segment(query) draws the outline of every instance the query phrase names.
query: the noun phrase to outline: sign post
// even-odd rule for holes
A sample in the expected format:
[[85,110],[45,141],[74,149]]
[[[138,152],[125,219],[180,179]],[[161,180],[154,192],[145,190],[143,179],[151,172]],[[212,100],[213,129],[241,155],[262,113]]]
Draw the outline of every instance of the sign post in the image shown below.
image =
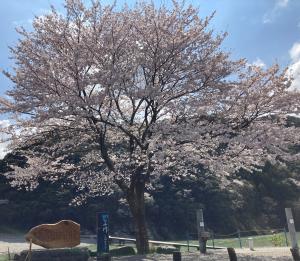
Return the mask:
[[290,250],[292,254],[294,260],[300,261],[300,257],[298,244],[297,242],[296,231],[295,227],[294,220],[291,208],[285,208],[285,210],[288,226],[289,233],[290,235],[292,248]]
[[108,213],[104,212],[100,212],[102,213],[97,213],[97,256],[99,256],[104,253],[109,253],[109,217]]
[[200,253],[206,253],[206,243],[209,237],[209,232],[206,232],[205,229],[204,224],[203,211],[202,209],[198,209],[196,213],[197,221],[198,237],[199,243],[199,247]]
[[296,232],[294,221],[291,208],[285,208],[285,211],[287,220],[288,228],[291,240],[291,244],[293,249],[297,249],[299,248],[297,243]]

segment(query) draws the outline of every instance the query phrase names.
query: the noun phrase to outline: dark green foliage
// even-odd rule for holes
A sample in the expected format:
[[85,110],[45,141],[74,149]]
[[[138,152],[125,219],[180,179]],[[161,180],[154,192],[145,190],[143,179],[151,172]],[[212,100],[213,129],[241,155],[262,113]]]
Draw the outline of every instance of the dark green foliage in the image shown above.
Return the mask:
[[175,247],[167,246],[161,246],[156,248],[156,253],[161,254],[171,254],[176,251],[177,251],[179,250]]
[[[181,181],[173,182],[167,177],[162,178],[160,184],[147,200],[147,215],[151,237],[157,239],[175,239],[186,240],[189,232],[191,240],[196,238],[196,227],[195,210],[200,207],[204,208],[206,226],[218,233],[229,233],[239,229],[243,230],[264,228],[262,229],[285,227],[284,207],[292,205],[299,197],[299,188],[293,181],[294,172],[289,168],[284,168],[267,164],[263,171],[251,174],[243,172],[239,173],[239,178],[243,180],[245,186],[231,185],[234,189],[228,187],[222,190],[216,178],[211,177],[195,180],[186,179]],[[105,210],[110,212],[110,228],[111,234],[133,236],[133,230],[127,205],[118,199],[120,195],[116,194],[108,197],[100,197],[89,200],[85,205],[76,207],[68,205],[75,193],[72,189],[62,188],[60,182],[54,183],[43,181],[35,191],[19,191],[10,187],[5,177],[0,175],[0,198],[10,199],[9,205],[0,205],[0,221],[1,227],[11,227],[21,230],[27,230],[36,225],[43,223],[52,223],[62,219],[71,219],[81,224],[82,229],[95,233],[96,219],[96,212]],[[292,169],[299,168],[295,164]]]
[[172,238],[180,240],[187,240],[187,233],[192,234],[191,237],[196,239],[196,214],[195,212],[197,208],[204,208],[206,226],[217,231],[232,231],[235,227],[235,221],[230,219],[233,211],[231,194],[221,189],[216,179],[213,176],[195,180],[187,179],[173,183],[169,177],[162,178],[160,188],[155,190],[153,193],[153,198],[155,203],[147,208],[149,224],[156,239],[159,234],[165,240]]
[[129,246],[123,246],[125,247],[121,247],[110,250],[110,254],[113,256],[126,256],[135,255],[136,253],[135,254],[135,249],[133,247]]
[[97,252],[93,251],[90,250],[89,253],[91,257],[97,257]]
[[[25,231],[33,227],[42,223],[54,223],[62,219],[71,219],[81,224],[82,232],[86,230],[95,234],[96,228],[96,213],[105,210],[111,213],[115,213],[119,210],[118,195],[116,194],[112,196],[92,199],[87,204],[80,206],[72,206],[70,203],[76,192],[74,188],[70,187],[62,186],[62,181],[53,183],[41,180],[39,186],[33,191],[18,190],[10,186],[6,177],[0,174],[0,199],[9,199],[9,205],[0,205],[0,231],[6,230],[3,227],[11,227],[18,230]],[[124,224],[124,222],[129,222],[128,217],[112,215],[110,221],[111,221],[110,228],[113,230],[121,230],[120,224]],[[14,154],[9,154],[4,160],[0,160],[0,170],[3,174],[9,169],[8,164],[8,160],[13,161]],[[26,164],[23,162],[18,162],[18,164]],[[17,161],[20,155],[17,154]]]
[[[196,239],[196,223],[195,210],[200,207],[204,208],[206,227],[218,233],[229,233],[239,229],[243,230],[254,229],[282,228],[285,224],[284,208],[291,205],[299,199],[299,188],[293,181],[294,177],[299,165],[295,164],[287,167],[273,166],[267,163],[262,172],[252,173],[240,172],[237,177],[245,183],[242,187],[234,184],[222,189],[217,179],[211,176],[195,180],[188,179],[174,182],[168,177],[163,177],[160,183],[147,199],[147,217],[151,238],[168,240],[173,239],[186,240],[188,232],[190,239]],[[119,199],[120,194],[117,193],[108,197],[100,197],[89,200],[85,205],[76,207],[68,205],[75,193],[72,188],[63,188],[59,182],[53,183],[42,181],[37,189],[33,191],[19,191],[10,187],[5,177],[0,175],[0,199],[10,199],[9,205],[0,205],[0,230],[5,226],[25,231],[36,225],[43,223],[52,223],[62,219],[71,219],[80,223],[83,231],[87,230],[95,234],[96,218],[96,212],[105,210],[110,212],[110,228],[111,234],[133,236],[133,231],[130,215],[126,203]],[[8,168],[1,160],[0,165],[3,170]]]

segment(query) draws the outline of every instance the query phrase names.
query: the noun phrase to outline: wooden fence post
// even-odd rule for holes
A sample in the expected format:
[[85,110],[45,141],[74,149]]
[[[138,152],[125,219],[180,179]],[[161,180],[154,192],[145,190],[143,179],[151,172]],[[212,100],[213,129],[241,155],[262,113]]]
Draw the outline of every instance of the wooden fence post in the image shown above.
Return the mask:
[[173,261],[181,261],[181,252],[180,251],[177,251],[173,252]]
[[238,228],[237,232],[239,241],[240,248],[242,248],[242,244],[240,231]]
[[290,250],[292,254],[293,258],[294,261],[300,261],[299,249],[293,248],[295,249],[291,248]]
[[229,260],[232,261],[237,261],[237,256],[235,252],[234,248],[227,248],[228,253],[229,257]]

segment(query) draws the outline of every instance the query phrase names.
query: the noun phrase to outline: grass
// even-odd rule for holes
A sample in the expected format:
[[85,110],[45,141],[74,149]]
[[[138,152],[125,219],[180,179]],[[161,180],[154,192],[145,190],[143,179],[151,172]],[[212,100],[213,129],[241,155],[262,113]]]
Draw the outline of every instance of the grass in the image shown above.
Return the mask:
[[[280,232],[282,233],[278,233],[271,235],[261,235],[255,236],[241,237],[241,241],[242,247],[248,247],[249,245],[248,241],[249,242],[248,238],[253,238],[254,246],[255,247],[275,247],[280,246],[282,247],[287,246],[286,243],[286,238],[284,232]],[[240,243],[238,238],[231,238],[227,239],[215,239],[215,246],[231,247],[238,248],[240,247]],[[289,235],[287,232],[287,239],[289,247],[291,245]],[[298,232],[298,240],[298,244],[300,244],[300,232]],[[211,246],[212,244],[212,239],[208,242]]]
[[[284,232],[280,232],[282,233],[278,233],[270,235],[261,235],[253,236],[241,237],[241,243],[243,248],[248,248],[249,246],[249,242],[248,238],[253,238],[254,246],[255,247],[285,247],[286,245],[286,240]],[[233,238],[214,239],[214,245],[220,247],[227,247],[240,248],[240,242],[238,236]],[[288,246],[291,246],[289,234],[287,232],[287,236]],[[192,240],[188,242],[191,244],[198,244],[198,240]],[[298,245],[300,245],[300,232],[297,233]],[[207,245],[212,246],[213,244],[212,239],[208,240]],[[186,241],[185,241],[181,241],[179,242],[186,243]]]
[[12,260],[13,256],[11,254],[11,258],[10,260],[8,254],[0,254],[0,261],[7,261]]

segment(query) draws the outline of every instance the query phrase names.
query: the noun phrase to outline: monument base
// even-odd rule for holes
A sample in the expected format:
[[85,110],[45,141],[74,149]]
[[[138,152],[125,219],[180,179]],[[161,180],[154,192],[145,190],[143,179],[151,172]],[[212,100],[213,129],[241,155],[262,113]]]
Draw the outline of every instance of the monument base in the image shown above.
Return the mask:
[[26,258],[28,254],[31,255],[31,261],[88,261],[89,257],[90,257],[89,250],[86,248],[63,248],[61,249],[51,249],[33,250],[29,254],[29,250],[25,250],[20,253],[21,254],[16,254],[14,258],[14,261],[25,261]]

